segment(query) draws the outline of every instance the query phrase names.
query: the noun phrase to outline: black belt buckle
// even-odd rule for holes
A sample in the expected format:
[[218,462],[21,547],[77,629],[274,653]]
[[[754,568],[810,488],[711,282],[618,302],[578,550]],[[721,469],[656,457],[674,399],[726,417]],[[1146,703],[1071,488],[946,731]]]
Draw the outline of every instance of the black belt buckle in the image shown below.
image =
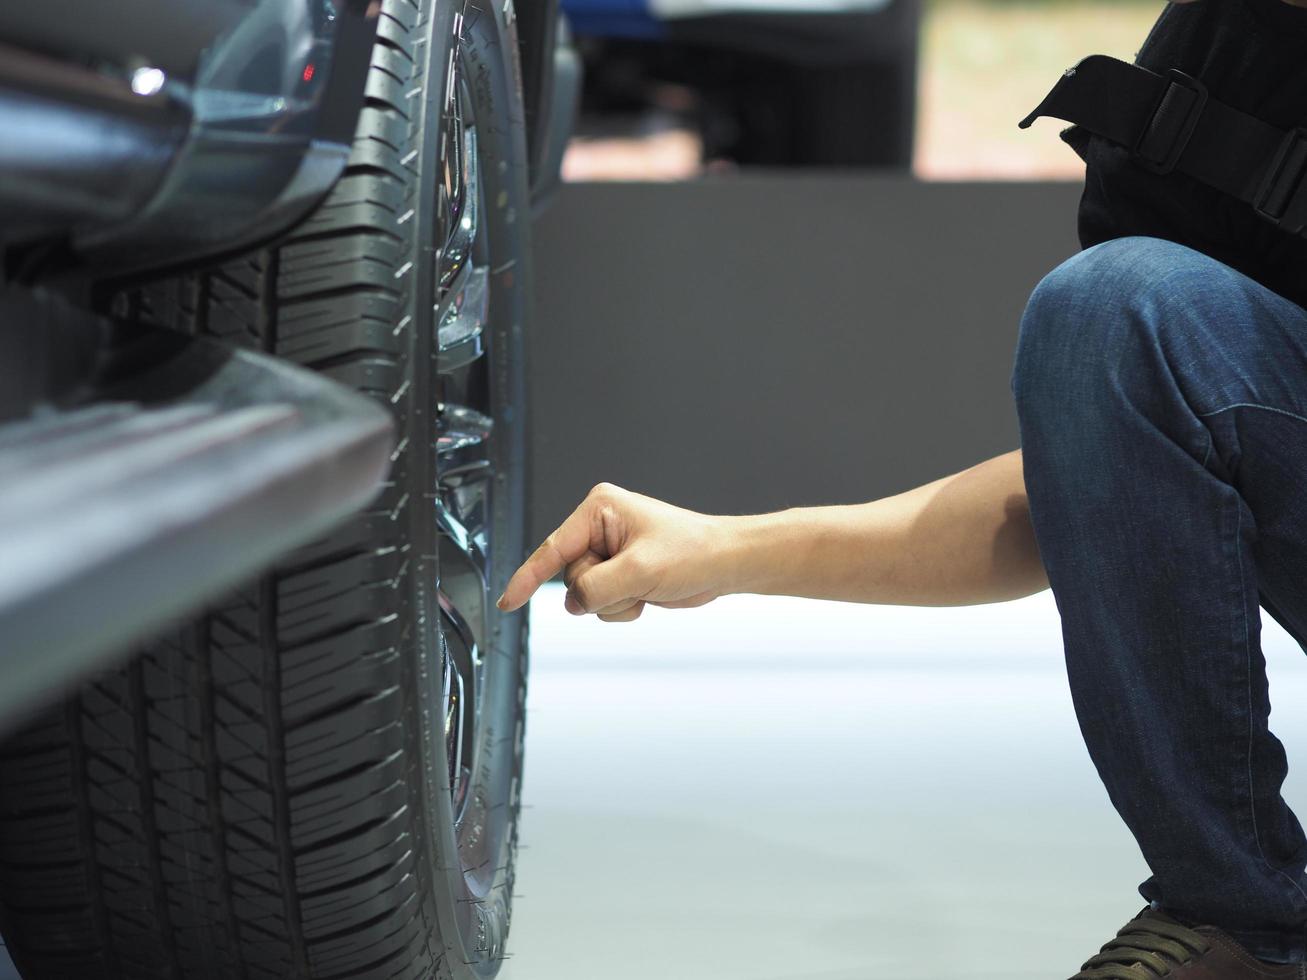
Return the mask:
[[[1286,131],[1261,180],[1251,203],[1257,214],[1277,226],[1287,222],[1297,226],[1284,229],[1296,234],[1301,230],[1303,220],[1300,214],[1290,212],[1301,212],[1301,205],[1295,207],[1304,176],[1307,171],[1307,128],[1297,127]],[[1293,167],[1286,166],[1298,144],[1304,144]]]
[[[1168,83],[1134,145],[1131,152],[1137,163],[1155,174],[1167,174],[1173,170],[1186,147],[1208,100],[1208,90],[1201,81],[1178,69],[1172,68],[1165,73]],[[1171,91],[1173,85],[1193,92],[1195,97],[1184,119],[1176,131],[1164,157],[1160,161],[1141,154],[1141,147],[1152,133],[1160,111]]]

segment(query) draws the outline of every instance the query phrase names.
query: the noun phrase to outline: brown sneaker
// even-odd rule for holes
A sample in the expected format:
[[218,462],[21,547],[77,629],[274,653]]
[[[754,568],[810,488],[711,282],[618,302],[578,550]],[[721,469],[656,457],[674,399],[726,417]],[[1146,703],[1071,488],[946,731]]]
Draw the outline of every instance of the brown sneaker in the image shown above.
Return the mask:
[[1221,929],[1206,925],[1185,926],[1165,913],[1146,907],[1124,927],[1102,949],[1083,964],[1080,971],[1070,980],[1153,980],[1165,976],[1172,980],[1307,980],[1307,964],[1272,964],[1256,959]]

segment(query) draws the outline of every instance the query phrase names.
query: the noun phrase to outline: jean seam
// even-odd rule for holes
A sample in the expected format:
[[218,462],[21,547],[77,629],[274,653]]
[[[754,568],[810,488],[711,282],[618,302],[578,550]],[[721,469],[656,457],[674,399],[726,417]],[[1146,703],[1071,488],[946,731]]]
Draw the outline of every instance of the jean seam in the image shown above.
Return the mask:
[[1307,417],[1290,411],[1271,406],[1254,403],[1241,402],[1231,404],[1215,410],[1196,414],[1200,418],[1205,418],[1238,408],[1254,408],[1287,416],[1307,423]]
[[1229,487],[1236,513],[1236,531],[1233,542],[1233,548],[1240,586],[1240,614],[1242,622],[1246,660],[1247,722],[1247,754],[1246,758],[1247,786],[1249,797],[1249,813],[1252,824],[1254,842],[1260,858],[1267,869],[1284,878],[1295,892],[1307,903],[1307,894],[1300,883],[1296,881],[1282,869],[1273,865],[1266,856],[1261,842],[1256,812],[1256,800],[1252,761],[1253,735],[1253,653],[1249,637],[1247,603],[1246,598],[1247,593],[1241,549],[1242,511],[1238,493],[1233,487]]

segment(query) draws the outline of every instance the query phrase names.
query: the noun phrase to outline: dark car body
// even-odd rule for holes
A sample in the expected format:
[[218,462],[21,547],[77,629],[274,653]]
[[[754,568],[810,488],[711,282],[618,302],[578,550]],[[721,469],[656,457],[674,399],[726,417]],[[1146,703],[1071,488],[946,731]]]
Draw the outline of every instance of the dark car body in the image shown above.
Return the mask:
[[[130,4],[45,0],[38,4],[0,5],[0,186],[0,241],[8,246],[58,243],[62,251],[106,274],[181,263],[238,250],[288,230],[324,197],[346,164],[381,6],[374,0],[135,0]],[[539,94],[550,89],[556,0],[538,0],[520,18],[521,58],[532,74],[533,143],[543,142],[548,123]]]
[[[364,503],[385,477],[392,439],[392,422],[373,403],[330,379],[269,356],[168,330],[144,337],[125,331],[114,303],[123,285],[218,261],[287,234],[323,200],[346,168],[377,38],[391,28],[378,0],[46,0],[0,5],[0,593],[0,725],[102,660],[259,569]],[[517,21],[519,50],[508,55],[523,77],[534,199],[543,199],[559,166],[574,84],[566,51],[556,49],[557,0],[521,0]]]
[[12,47],[4,59],[0,121],[20,138],[6,140],[0,153],[6,238],[21,240],[63,234],[69,251],[110,271],[186,260],[248,245],[292,225],[329,190],[345,164],[378,17],[365,0],[310,0],[161,2],[149,0],[129,6],[53,0],[42,4],[7,5],[0,15],[0,37]]

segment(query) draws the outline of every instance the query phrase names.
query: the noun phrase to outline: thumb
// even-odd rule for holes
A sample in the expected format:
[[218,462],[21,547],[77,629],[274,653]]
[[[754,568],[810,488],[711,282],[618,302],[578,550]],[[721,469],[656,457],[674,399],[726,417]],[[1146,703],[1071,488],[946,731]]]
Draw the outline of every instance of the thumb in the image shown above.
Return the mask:
[[629,551],[620,553],[611,559],[597,563],[577,577],[570,588],[571,594],[586,613],[597,611],[627,600],[641,598],[651,587],[648,574],[641,561]]

